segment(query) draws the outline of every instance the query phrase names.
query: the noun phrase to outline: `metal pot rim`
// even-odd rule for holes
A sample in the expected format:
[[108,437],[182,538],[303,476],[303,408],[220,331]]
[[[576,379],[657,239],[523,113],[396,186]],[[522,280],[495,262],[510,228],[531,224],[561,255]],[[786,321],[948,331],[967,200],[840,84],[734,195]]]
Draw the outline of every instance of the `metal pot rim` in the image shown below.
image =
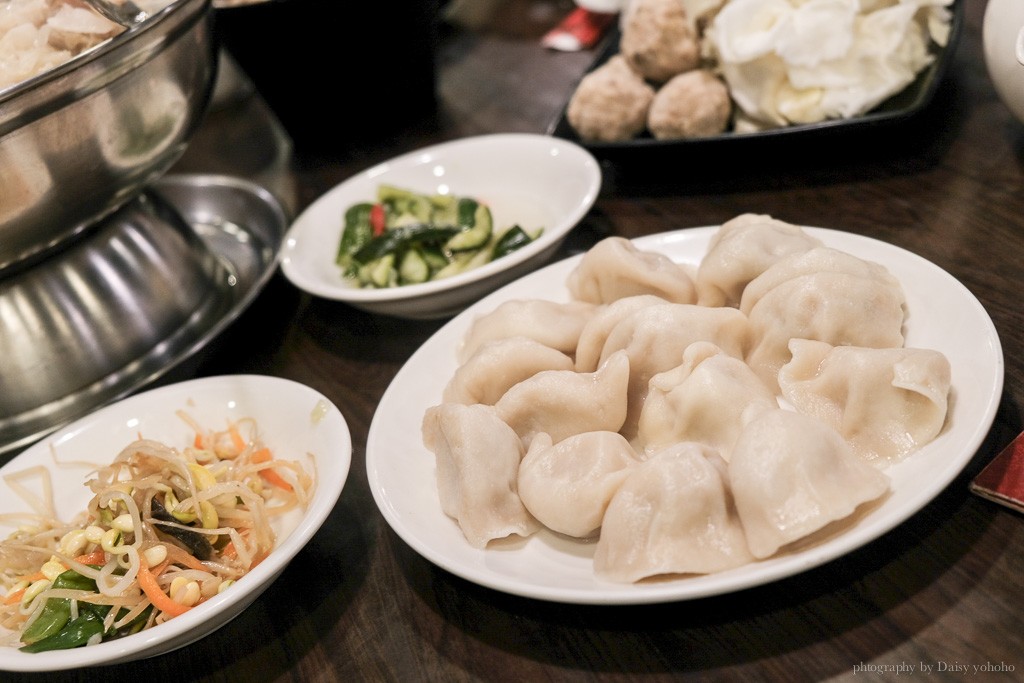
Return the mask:
[[112,81],[151,59],[169,42],[192,27],[205,16],[213,0],[175,0],[140,24],[104,41],[61,64],[0,91],[0,139],[28,124],[103,88]]

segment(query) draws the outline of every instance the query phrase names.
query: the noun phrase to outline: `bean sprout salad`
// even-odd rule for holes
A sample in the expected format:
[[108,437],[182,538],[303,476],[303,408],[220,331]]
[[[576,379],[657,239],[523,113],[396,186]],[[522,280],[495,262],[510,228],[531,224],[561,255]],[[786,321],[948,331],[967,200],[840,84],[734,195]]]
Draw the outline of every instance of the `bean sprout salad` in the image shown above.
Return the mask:
[[[30,652],[67,649],[119,638],[167,621],[226,590],[270,554],[276,539],[271,520],[297,507],[305,508],[314,493],[314,478],[299,462],[278,458],[263,442],[252,419],[232,421],[222,430],[206,430],[184,412],[177,413],[194,430],[193,442],[180,449],[140,436],[121,451],[110,465],[95,469],[86,483],[93,495],[85,511],[72,522],[61,522],[56,514],[48,470],[42,465],[3,477],[9,487],[30,505],[32,512],[0,514],[0,522],[17,528],[0,545],[0,625],[10,631],[3,643]],[[30,490],[25,484],[31,477],[41,480],[41,496]]]

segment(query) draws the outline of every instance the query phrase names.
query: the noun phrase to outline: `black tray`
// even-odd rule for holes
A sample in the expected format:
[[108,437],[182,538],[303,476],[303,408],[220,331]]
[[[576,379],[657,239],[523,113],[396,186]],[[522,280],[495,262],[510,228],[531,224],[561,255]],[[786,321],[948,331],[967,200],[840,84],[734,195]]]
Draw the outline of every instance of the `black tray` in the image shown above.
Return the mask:
[[[777,141],[795,141],[822,134],[857,133],[903,123],[919,114],[932,100],[940,83],[950,64],[962,31],[963,17],[963,0],[955,0],[950,7],[951,15],[949,38],[945,46],[937,49],[932,63],[922,71],[912,83],[865,114],[847,119],[834,119],[808,124],[801,124],[740,134],[729,132],[707,137],[675,140],[658,140],[646,132],[631,140],[618,142],[585,140],[579,137],[568,121],[566,111],[571,94],[558,117],[549,128],[548,134],[578,143],[599,158],[633,158],[638,154],[676,152],[683,153],[704,152],[725,147],[771,144]],[[599,55],[583,75],[588,74],[605,63],[619,51],[619,33],[617,29],[608,38]]]

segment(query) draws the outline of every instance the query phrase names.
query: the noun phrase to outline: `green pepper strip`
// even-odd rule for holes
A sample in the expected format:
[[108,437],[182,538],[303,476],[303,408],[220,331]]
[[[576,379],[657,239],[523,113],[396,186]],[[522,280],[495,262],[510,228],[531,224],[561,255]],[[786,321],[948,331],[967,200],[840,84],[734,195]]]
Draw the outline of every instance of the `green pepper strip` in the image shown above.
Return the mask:
[[[29,653],[75,648],[86,644],[91,637],[103,632],[103,621],[112,606],[79,601],[79,616],[71,621],[71,600],[64,598],[50,598],[39,617],[23,635],[22,640],[26,644],[20,650]],[[66,570],[54,580],[52,588],[96,591],[95,581],[72,570]],[[114,639],[139,632],[145,625],[152,610],[150,606],[128,623],[107,633],[104,639]],[[127,613],[122,607],[118,612]],[[88,565],[98,569],[98,565]]]
[[78,617],[68,623],[58,632],[19,649],[24,652],[33,653],[74,648],[85,645],[91,637],[103,633],[103,617],[93,610],[85,610],[80,612]]
[[[47,602],[39,616],[22,635],[22,642],[30,644],[48,637],[60,631],[69,621],[71,614],[70,600],[65,598],[49,598]],[[79,574],[73,570],[66,570],[54,579],[52,589],[66,589],[96,591],[95,581]]]

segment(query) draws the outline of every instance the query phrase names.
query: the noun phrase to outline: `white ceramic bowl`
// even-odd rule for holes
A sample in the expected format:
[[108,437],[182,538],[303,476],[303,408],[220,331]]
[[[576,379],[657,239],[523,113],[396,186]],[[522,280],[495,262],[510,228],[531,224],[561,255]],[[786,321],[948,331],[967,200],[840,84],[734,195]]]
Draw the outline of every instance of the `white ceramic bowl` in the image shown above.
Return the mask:
[[988,72],[999,97],[1019,120],[1024,121],[1024,4],[1019,0],[989,0],[986,6],[983,22],[983,45],[985,61]]
[[[351,459],[351,438],[346,422],[337,407],[315,390],[290,380],[256,375],[239,375],[197,379],[150,390],[106,407],[70,425],[23,452],[0,469],[2,477],[40,464],[50,469],[57,512],[67,521],[84,509],[92,494],[84,483],[90,475],[89,466],[54,465],[53,453],[60,462],[88,461],[108,465],[120,450],[140,434],[176,446],[189,444],[193,432],[174,412],[182,409],[205,426],[223,426],[229,418],[255,417],[264,441],[281,457],[302,462],[311,470],[315,464],[316,490],[307,508],[283,515],[274,524],[278,539],[274,550],[266,559],[224,593],[165,623],[134,635],[101,644],[69,650],[28,654],[11,647],[0,647],[0,671],[52,671],[123,662],[161,654],[185,646],[219,628],[239,614],[269,586],[320,527],[337,502],[348,475]],[[29,510],[28,506],[0,480],[0,513]]]
[[[401,317],[429,319],[453,315],[494,289],[536,268],[552,255],[570,231],[584,217],[596,199],[601,187],[601,169],[591,154],[575,143],[545,135],[519,133],[485,135],[460,139],[410,152],[364,171],[333,188],[308,207],[292,224],[282,247],[281,268],[287,278],[298,287],[320,297],[342,301],[368,311]],[[335,261],[345,210],[355,203],[373,200],[380,184],[389,184],[425,193],[445,193],[476,198],[490,205],[496,228],[517,223],[527,230],[543,226],[543,233],[537,240],[498,260],[451,277],[425,283],[381,289],[362,289],[345,280]]]

